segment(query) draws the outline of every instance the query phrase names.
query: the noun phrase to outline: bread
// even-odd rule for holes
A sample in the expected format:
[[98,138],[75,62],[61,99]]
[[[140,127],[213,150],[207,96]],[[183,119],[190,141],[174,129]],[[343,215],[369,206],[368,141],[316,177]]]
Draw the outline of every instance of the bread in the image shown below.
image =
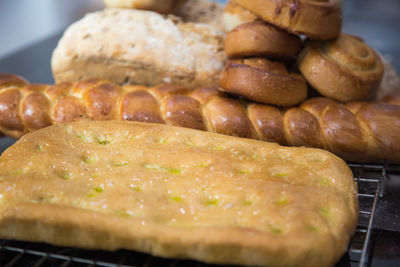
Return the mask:
[[346,250],[356,225],[358,213],[357,190],[349,167],[340,159],[325,151],[307,148],[284,148],[275,144],[243,139],[176,127],[134,122],[84,122],[49,127],[27,135],[3,153],[0,160],[0,238],[46,242],[57,245],[114,250],[121,248],[141,251],[164,257],[189,258],[212,263],[224,263],[263,266],[332,266]]
[[251,11],[264,20],[277,26],[293,33],[303,34],[312,39],[319,39],[324,40],[334,38],[340,34],[342,22],[341,1],[339,0],[298,0],[294,1],[280,0],[234,0],[239,4]]
[[192,88],[216,83],[225,63],[225,54],[223,50],[223,44],[224,34],[210,25],[193,23],[184,23],[174,16],[164,17],[155,12],[130,9],[115,9],[111,8],[87,15],[82,19],[69,27],[64,34],[53,54],[52,61],[52,69],[54,78],[57,82],[68,81],[74,81],[90,77],[103,77],[109,79],[118,84],[135,84],[154,85],[166,82],[171,82],[184,85]]
[[97,79],[89,79],[76,83],[62,83],[54,86],[44,85],[28,85],[26,81],[14,75],[1,74],[0,81],[0,132],[17,139],[28,132],[54,124],[64,123],[83,118],[99,120],[126,120],[163,123],[170,125],[205,130],[222,134],[262,140],[290,146],[304,146],[321,148],[333,152],[346,160],[360,162],[375,162],[385,159],[400,165],[400,93],[385,97],[379,102],[353,102],[343,105],[326,98],[315,98],[307,100],[298,107],[281,110],[273,106],[245,102],[235,99],[229,98],[215,88],[201,88],[191,91],[177,85],[162,85],[151,88],[140,86],[130,86],[120,87],[105,80]]
[[148,10],[154,11],[162,13],[170,13],[180,8],[188,0],[161,0],[163,1],[155,0],[104,0],[105,6],[113,8],[130,8]]
[[222,17],[224,28],[227,32],[231,31],[232,30],[238,26],[242,24],[254,21],[258,19],[258,18],[255,14],[239,5],[233,0],[228,0],[228,1],[225,7]]
[[359,100],[364,100],[375,99],[377,90],[384,73],[383,65],[380,58],[374,50],[364,43],[362,39],[358,37],[346,34],[342,34],[338,39],[327,41],[312,41],[308,42],[305,48],[301,53],[298,59],[299,69],[310,84],[320,93],[324,96],[344,102]]
[[288,71],[284,63],[280,62],[275,62],[262,58],[251,58],[247,59],[239,59],[229,61],[221,75],[219,90],[226,92],[242,96],[248,99],[262,103],[283,106],[292,106],[298,104],[306,98],[307,94],[307,87],[305,79],[301,75]]
[[261,21],[254,21],[252,22],[246,23],[239,26],[234,29],[227,34],[224,44],[224,49],[229,58],[239,58],[259,56],[263,56],[271,58],[284,60],[291,59],[295,59],[296,54],[299,52],[302,46],[302,42],[299,36],[291,34],[272,25]]
[[173,14],[180,17],[184,22],[188,22],[205,23],[211,25],[211,26],[225,32],[222,21],[224,7],[221,3],[210,0],[187,0],[189,1]]

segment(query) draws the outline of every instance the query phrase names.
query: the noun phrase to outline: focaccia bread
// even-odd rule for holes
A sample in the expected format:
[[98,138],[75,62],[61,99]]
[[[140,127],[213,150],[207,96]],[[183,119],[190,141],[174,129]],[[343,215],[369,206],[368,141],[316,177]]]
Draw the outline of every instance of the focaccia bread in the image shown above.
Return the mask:
[[338,260],[346,249],[357,222],[358,208],[356,187],[350,169],[342,160],[330,153],[319,149],[281,147],[276,144],[225,136],[196,130],[148,123],[113,121],[96,122],[83,121],[75,123],[48,127],[26,135],[4,152],[0,159],[0,238],[47,242],[52,244],[111,250],[122,248],[146,252],[165,257],[198,259],[206,262],[274,266],[331,266]]
[[172,15],[165,17],[155,12],[142,10],[110,8],[105,10],[89,14],[68,28],[59,42],[52,56],[52,69],[55,81],[74,81],[89,77],[104,77],[118,84],[131,84],[154,85],[165,82],[171,82],[187,86],[191,88],[216,84],[225,63],[225,54],[223,50],[224,33],[211,25],[200,23],[186,23]]

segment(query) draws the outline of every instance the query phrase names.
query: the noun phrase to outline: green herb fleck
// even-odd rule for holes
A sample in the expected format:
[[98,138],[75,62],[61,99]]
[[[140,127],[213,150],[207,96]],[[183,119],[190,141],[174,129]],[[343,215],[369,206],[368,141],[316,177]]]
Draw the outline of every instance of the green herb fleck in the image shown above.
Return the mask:
[[48,144],[46,143],[39,143],[37,146],[37,152],[42,152],[47,148]]
[[322,185],[330,185],[330,180],[326,179],[319,179],[315,181],[317,182],[315,183]]
[[288,175],[288,173],[273,173],[273,176],[280,177],[287,177]]
[[210,199],[208,199],[205,201],[205,205],[208,206],[216,206],[218,203],[218,199],[214,198]]
[[188,140],[189,141],[185,141],[184,144],[190,147],[194,147],[195,146],[192,142]]
[[89,136],[85,134],[79,133],[75,133],[76,136],[81,139],[87,142],[90,142],[91,140]]
[[168,142],[166,139],[162,138],[156,141],[158,144],[167,144]]
[[182,200],[182,197],[178,196],[174,196],[170,198],[172,199],[171,200],[174,202],[182,202],[183,198]]
[[98,136],[97,139],[98,143],[102,145],[107,145],[111,143],[112,142],[112,138],[108,136]]
[[13,175],[21,175],[25,173],[25,170],[23,169],[18,169],[14,171],[10,174]]
[[249,174],[252,172],[249,170],[237,170],[238,173],[243,175],[245,174]]
[[251,154],[251,159],[257,159],[258,157],[258,155],[257,154],[253,154],[252,156]]
[[92,189],[91,193],[88,194],[88,197],[93,197],[100,193],[101,193],[105,190],[104,189],[100,187],[96,187]]
[[253,201],[249,200],[245,200],[244,202],[243,200],[243,205],[245,206],[249,206],[253,204]]
[[167,172],[174,174],[180,174],[181,172],[182,171],[178,168],[168,167],[163,167],[156,164],[144,164],[144,167],[147,169],[160,171]]
[[138,192],[142,192],[142,189],[141,188],[137,186],[131,185],[130,188],[135,191]]
[[320,214],[324,216],[325,217],[330,217],[331,215],[331,213],[329,209],[325,208],[320,208],[319,210]]
[[128,164],[128,161],[122,161],[118,162],[112,162],[112,166],[115,166],[120,167],[125,165]]
[[310,224],[307,224],[306,226],[307,230],[309,230],[311,232],[318,233],[319,232],[317,227],[314,226]]
[[269,231],[275,234],[282,234],[283,232],[282,228],[278,227],[279,226],[270,225],[269,227]]
[[131,217],[131,214],[127,213],[127,211],[115,211],[114,214],[120,217],[128,218]]
[[87,163],[91,164],[89,163],[93,163],[98,160],[97,159],[97,158],[94,157],[84,156],[83,155],[82,160],[83,162]]
[[285,205],[289,202],[288,201],[286,198],[282,197],[280,198],[276,201],[274,202],[277,204],[281,205]]
[[68,180],[72,178],[72,174],[69,172],[60,172],[59,174],[58,172],[58,177],[59,177],[65,180]]
[[207,167],[211,165],[211,163],[207,162],[203,162],[205,163],[199,163],[196,165],[194,166],[198,167],[203,168]]

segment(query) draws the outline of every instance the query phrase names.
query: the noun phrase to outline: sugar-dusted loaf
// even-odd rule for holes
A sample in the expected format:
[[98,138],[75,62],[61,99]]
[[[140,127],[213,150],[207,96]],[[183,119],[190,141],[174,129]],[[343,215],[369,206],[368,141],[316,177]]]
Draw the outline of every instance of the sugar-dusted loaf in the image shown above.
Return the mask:
[[83,121],[48,127],[26,135],[5,151],[0,159],[0,238],[47,242],[52,244],[111,250],[122,248],[141,251],[164,257],[189,258],[214,263],[278,266],[329,266],[334,264],[346,250],[357,221],[358,207],[356,188],[350,169],[342,160],[330,153],[319,149],[282,147],[276,144],[215,134],[196,130],[155,124],[123,121]]

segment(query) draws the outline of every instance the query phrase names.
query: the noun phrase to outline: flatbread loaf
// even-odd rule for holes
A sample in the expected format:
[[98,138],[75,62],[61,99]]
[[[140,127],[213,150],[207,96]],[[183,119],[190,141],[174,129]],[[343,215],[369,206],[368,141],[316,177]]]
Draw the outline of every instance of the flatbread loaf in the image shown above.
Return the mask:
[[52,244],[111,250],[122,248],[146,252],[163,257],[188,258],[214,263],[279,266],[329,266],[334,264],[346,250],[357,221],[358,207],[356,188],[350,169],[342,160],[330,153],[319,149],[282,147],[276,144],[157,124],[120,121],[80,121],[72,124],[53,126],[27,134],[4,152],[0,159],[0,238],[47,242]]

